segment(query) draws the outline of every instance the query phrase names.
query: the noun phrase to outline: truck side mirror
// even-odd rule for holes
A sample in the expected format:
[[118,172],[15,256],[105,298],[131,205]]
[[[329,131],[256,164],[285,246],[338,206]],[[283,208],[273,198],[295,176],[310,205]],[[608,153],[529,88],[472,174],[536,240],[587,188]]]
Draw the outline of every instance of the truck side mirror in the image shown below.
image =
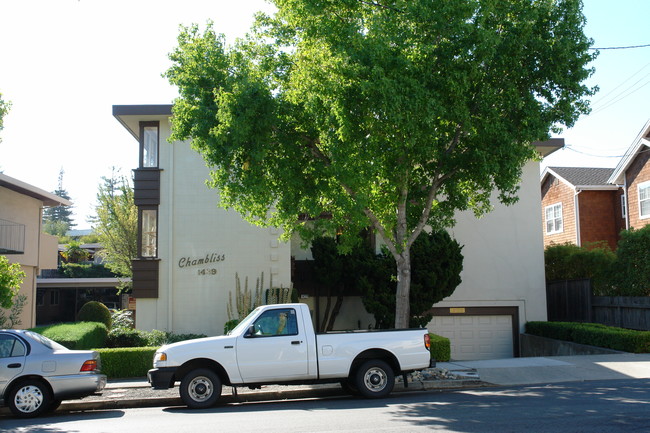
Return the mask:
[[251,338],[255,337],[255,329],[254,325],[250,325],[244,335],[244,338]]

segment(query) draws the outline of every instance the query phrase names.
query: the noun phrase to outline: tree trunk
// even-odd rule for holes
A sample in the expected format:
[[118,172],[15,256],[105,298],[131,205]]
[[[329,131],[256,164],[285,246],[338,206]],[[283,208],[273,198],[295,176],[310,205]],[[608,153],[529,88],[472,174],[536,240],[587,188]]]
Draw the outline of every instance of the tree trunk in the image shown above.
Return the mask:
[[411,269],[410,250],[406,249],[396,260],[397,268],[397,278],[396,301],[395,324],[395,329],[403,329],[409,327],[410,311],[410,304],[409,299],[411,276]]

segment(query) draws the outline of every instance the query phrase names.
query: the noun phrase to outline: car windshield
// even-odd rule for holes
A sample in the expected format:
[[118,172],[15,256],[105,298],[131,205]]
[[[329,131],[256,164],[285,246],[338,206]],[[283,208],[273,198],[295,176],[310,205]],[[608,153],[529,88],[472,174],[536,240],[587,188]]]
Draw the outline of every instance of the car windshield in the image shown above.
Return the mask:
[[25,334],[33,340],[38,342],[50,349],[55,350],[68,350],[66,347],[40,334],[30,331],[25,331]]

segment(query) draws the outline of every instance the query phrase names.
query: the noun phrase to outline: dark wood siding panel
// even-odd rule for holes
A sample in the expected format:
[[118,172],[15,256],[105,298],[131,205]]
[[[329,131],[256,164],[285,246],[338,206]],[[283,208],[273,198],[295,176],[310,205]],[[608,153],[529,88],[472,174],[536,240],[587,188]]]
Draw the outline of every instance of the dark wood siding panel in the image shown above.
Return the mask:
[[134,199],[136,206],[156,206],[160,204],[160,169],[137,169],[132,171],[134,172]]
[[133,296],[136,298],[158,298],[159,284],[159,260],[136,260],[132,260],[133,275],[132,279],[133,283]]

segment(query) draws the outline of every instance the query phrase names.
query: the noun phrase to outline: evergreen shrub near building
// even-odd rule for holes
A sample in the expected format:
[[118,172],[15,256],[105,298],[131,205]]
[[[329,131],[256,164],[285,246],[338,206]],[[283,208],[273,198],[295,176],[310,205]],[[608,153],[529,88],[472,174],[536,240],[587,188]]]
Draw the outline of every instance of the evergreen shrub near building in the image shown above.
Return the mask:
[[121,378],[146,377],[147,373],[152,367],[154,354],[158,347],[135,347],[131,348],[111,348],[95,349],[100,353],[102,366],[100,371],[109,378]]
[[640,331],[608,326],[600,324],[590,323],[566,322],[537,322],[535,321],[526,323],[526,333],[542,337],[622,351],[633,353],[650,353],[650,331]]
[[439,362],[446,362],[450,360],[451,351],[450,346],[450,341],[448,338],[429,333],[430,341],[431,343],[430,348],[431,358]]
[[72,350],[89,350],[104,346],[108,335],[108,330],[103,323],[95,322],[83,322],[79,323],[68,323],[60,324],[44,327],[39,327],[30,329]]
[[90,301],[83,305],[77,315],[77,320],[81,322],[96,322],[103,323],[107,329],[111,329],[112,323],[111,313],[106,305],[96,301]]

